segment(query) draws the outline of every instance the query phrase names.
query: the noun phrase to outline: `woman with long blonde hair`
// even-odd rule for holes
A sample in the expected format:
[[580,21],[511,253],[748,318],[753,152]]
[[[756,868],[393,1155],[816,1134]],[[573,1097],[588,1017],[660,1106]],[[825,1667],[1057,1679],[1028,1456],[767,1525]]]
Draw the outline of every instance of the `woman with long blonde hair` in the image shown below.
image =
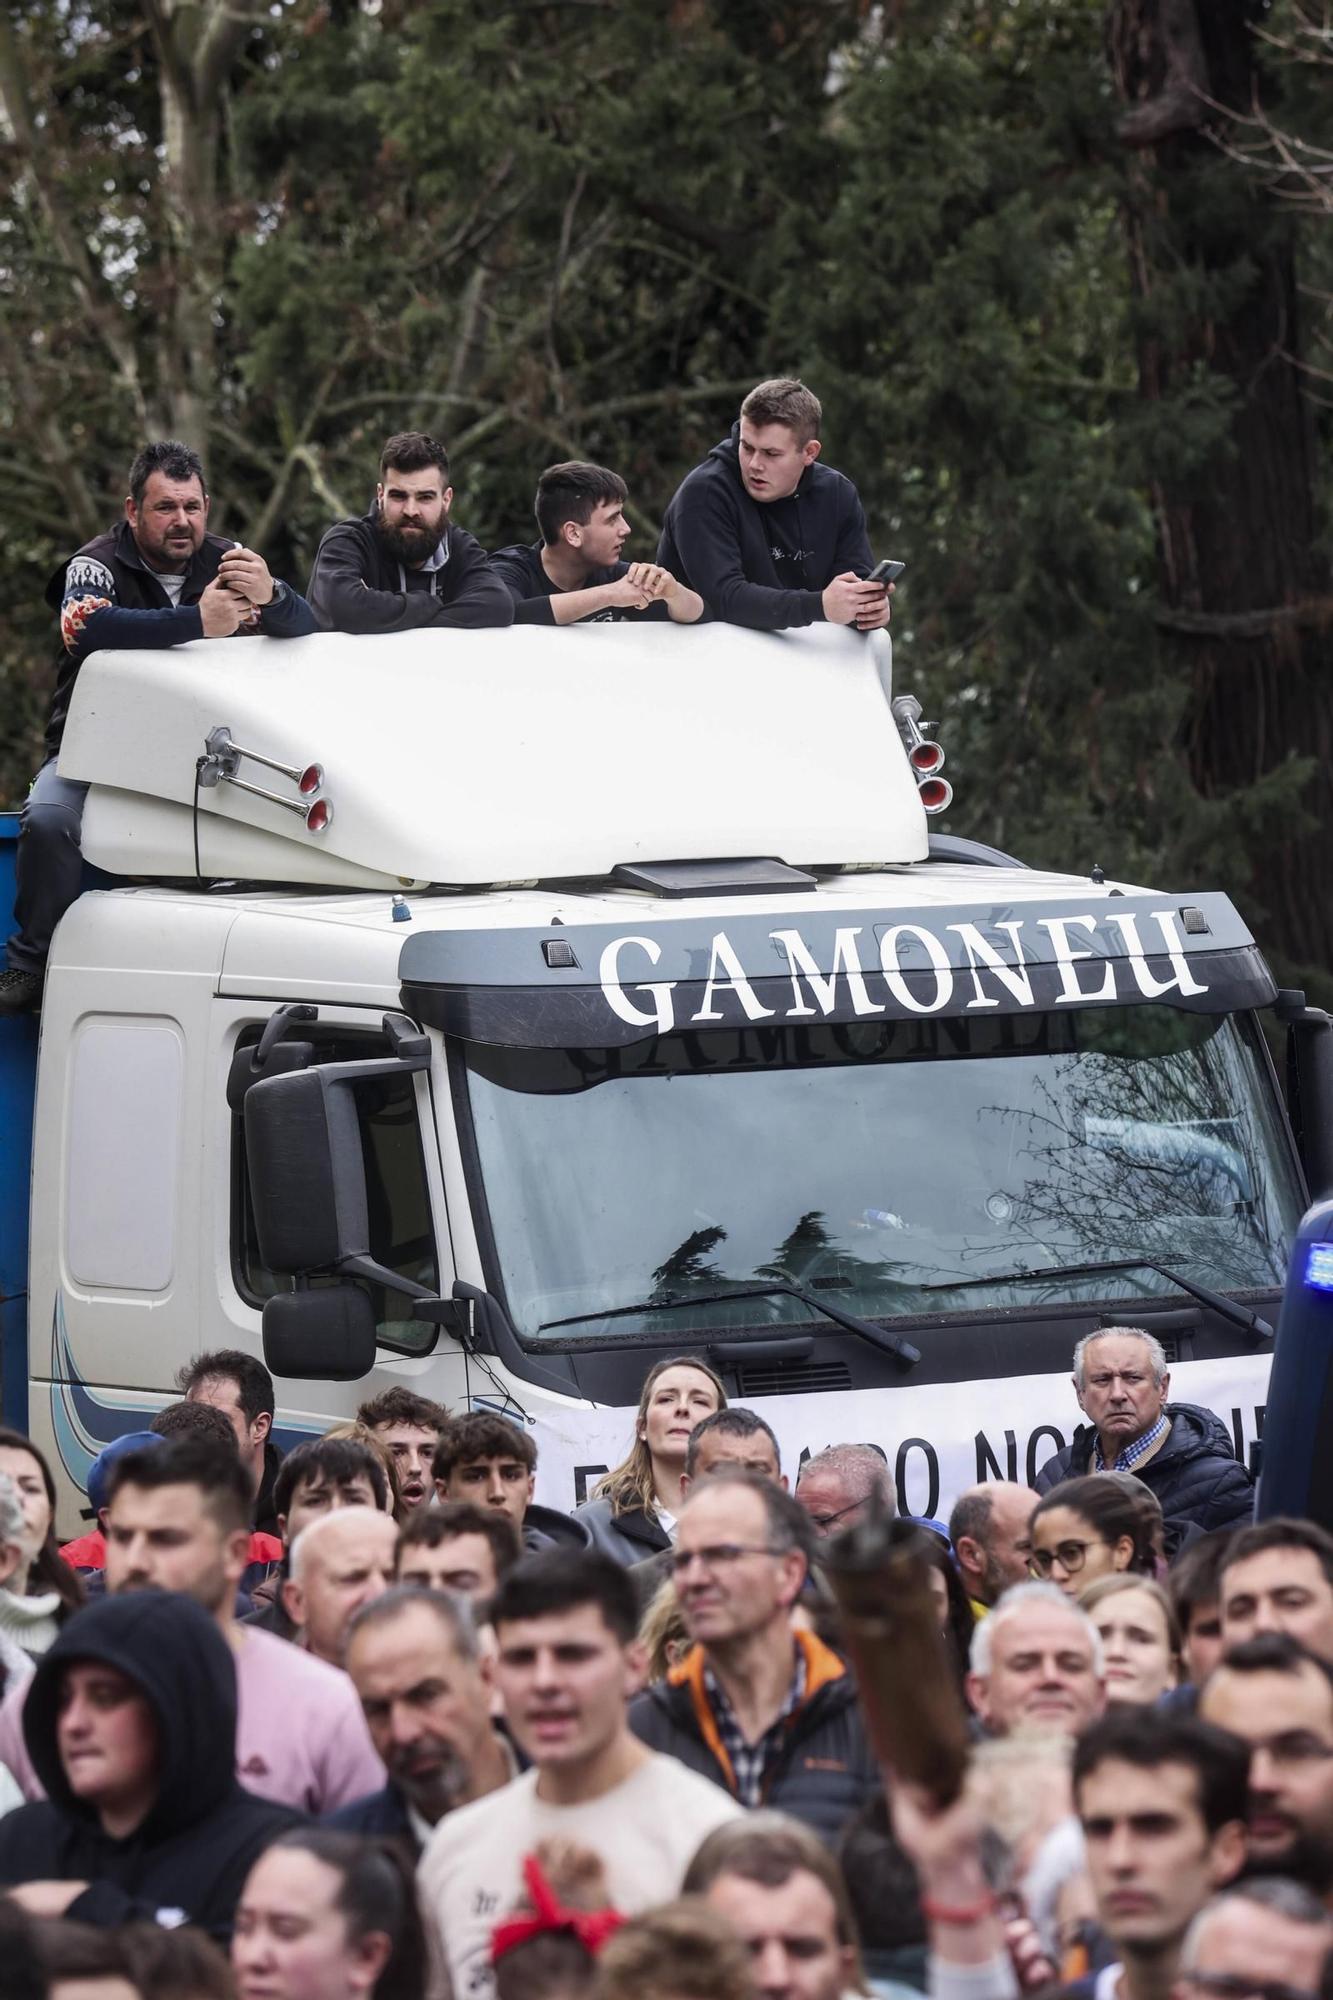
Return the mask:
[[681,1486],[690,1433],[705,1417],[726,1406],[727,1400],[721,1379],[702,1361],[684,1356],[656,1363],[645,1379],[636,1417],[634,1442],[626,1458],[600,1481],[592,1497],[575,1512],[588,1528],[594,1546],[629,1568],[672,1545],[681,1498]]

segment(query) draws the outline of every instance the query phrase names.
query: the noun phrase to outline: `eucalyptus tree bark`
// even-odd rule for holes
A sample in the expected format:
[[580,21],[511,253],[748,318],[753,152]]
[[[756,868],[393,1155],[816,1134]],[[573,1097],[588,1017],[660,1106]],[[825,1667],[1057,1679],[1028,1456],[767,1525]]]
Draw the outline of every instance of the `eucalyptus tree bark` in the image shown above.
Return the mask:
[[221,217],[219,181],[228,75],[253,24],[244,6],[228,0],[142,0],[159,56],[164,166],[162,190],[167,231],[161,250],[169,304],[163,318],[164,338],[159,341],[160,374],[174,432],[205,449],[217,387],[216,326],[225,277],[226,240]]
[[0,105],[49,236],[54,254],[63,266],[93,338],[123,390],[142,428],[151,428],[154,398],[143,380],[132,327],[87,244],[83,222],[67,193],[63,169],[61,136],[49,116],[38,117],[25,52],[9,10],[0,7]]
[[[1109,46],[1128,170],[1125,209],[1132,283],[1139,307],[1138,365],[1141,396],[1165,408],[1152,495],[1156,515],[1163,642],[1180,658],[1191,692],[1183,742],[1193,782],[1204,797],[1223,798],[1243,791],[1293,757],[1311,757],[1316,766],[1284,830],[1254,845],[1250,888],[1265,942],[1293,966],[1333,968],[1333,603],[1327,566],[1316,545],[1316,434],[1300,368],[1302,333],[1295,220],[1260,180],[1225,160],[1216,139],[1262,100],[1262,0],[1114,0],[1109,17]],[[1225,431],[1201,462],[1182,462],[1171,404],[1193,384],[1224,393]]]

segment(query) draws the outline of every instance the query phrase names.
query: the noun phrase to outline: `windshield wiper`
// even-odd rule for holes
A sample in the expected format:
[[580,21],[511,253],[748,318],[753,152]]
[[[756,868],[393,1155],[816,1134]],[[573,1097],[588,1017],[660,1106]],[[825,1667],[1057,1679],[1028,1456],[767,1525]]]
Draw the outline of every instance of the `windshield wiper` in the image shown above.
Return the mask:
[[1154,1260],[1140,1258],[1044,1268],[924,1285],[919,1289],[928,1292],[964,1290],[1008,1283],[1034,1282],[1046,1278],[1056,1279],[1145,1270],[1156,1272],[1181,1291],[1207,1306],[1225,1320],[1257,1338],[1271,1339],[1275,1337],[1272,1325],[1250,1309]]
[[719,1292],[652,1300],[639,1304],[569,1316],[539,1325],[538,1333],[597,1320],[641,1315],[667,1310],[679,1310],[748,1298],[793,1297],[905,1365],[912,1366],[921,1360],[920,1350],[892,1331],[851,1313],[792,1282],[776,1281],[757,1285],[742,1285]]

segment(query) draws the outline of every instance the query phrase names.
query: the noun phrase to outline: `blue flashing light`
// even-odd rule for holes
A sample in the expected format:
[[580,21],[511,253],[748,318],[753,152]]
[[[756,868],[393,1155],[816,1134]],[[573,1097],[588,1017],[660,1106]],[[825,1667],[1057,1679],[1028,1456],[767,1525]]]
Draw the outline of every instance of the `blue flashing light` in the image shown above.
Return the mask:
[[1305,1277],[1307,1287],[1326,1292],[1333,1292],[1333,1243],[1314,1243],[1309,1246]]

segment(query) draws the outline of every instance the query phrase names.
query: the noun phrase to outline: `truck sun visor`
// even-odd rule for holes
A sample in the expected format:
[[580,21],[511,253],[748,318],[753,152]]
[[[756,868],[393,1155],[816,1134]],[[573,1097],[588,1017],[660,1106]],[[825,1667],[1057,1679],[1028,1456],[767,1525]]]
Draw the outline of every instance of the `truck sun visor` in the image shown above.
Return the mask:
[[399,963],[404,1005],[415,1017],[462,1039],[505,1046],[543,1048],[621,1046],[674,1030],[1038,1011],[1155,1003],[1216,1014],[1271,1004],[1276,989],[1250,934],[1226,897],[1103,896],[1093,893],[1081,901],[848,911],[699,917],[539,929],[425,933],[406,939]]

